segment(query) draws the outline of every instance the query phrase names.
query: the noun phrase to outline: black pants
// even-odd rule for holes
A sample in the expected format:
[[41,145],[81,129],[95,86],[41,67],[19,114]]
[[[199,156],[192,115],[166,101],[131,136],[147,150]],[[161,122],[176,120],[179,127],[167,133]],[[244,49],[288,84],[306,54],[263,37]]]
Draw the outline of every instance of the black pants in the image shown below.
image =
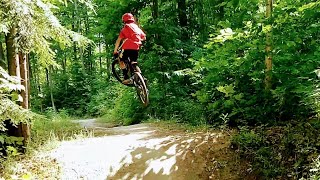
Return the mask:
[[[130,62],[133,63],[137,63],[138,58],[139,50],[124,50],[122,54],[122,56],[121,61],[125,61],[123,62],[128,63],[128,62],[130,58]],[[129,69],[123,69],[124,80],[125,79],[129,79],[128,70]]]

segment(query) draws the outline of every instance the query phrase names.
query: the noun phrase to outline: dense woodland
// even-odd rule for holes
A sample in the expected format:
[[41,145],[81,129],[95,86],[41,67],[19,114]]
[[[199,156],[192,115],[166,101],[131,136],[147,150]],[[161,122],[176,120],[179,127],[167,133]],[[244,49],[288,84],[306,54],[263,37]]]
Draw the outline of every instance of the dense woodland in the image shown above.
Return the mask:
[[[234,148],[253,163],[255,172],[262,177],[271,178],[279,177],[296,179],[304,177],[319,178],[319,164],[316,160],[320,152],[319,123],[320,102],[319,86],[320,30],[320,1],[316,0],[146,0],[76,0],[72,1],[54,0],[1,0],[0,9],[0,106],[0,151],[10,144],[7,128],[11,129],[9,121],[19,126],[18,134],[29,137],[28,125],[31,120],[45,117],[38,115],[50,112],[60,112],[79,117],[101,117],[126,125],[152,119],[163,121],[168,120],[195,125],[222,126],[239,127],[239,134],[233,139]],[[147,41],[143,44],[138,61],[143,74],[147,78],[150,92],[150,105],[146,108],[141,106],[133,89],[122,85],[113,78],[110,68],[114,44],[123,25],[120,17],[127,12],[134,14],[138,23],[147,35]]]

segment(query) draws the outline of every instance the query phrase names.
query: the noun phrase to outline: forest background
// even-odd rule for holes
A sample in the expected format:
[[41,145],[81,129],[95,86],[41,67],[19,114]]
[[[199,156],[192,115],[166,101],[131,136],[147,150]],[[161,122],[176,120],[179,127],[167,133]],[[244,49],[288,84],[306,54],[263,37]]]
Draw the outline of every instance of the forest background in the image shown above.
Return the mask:
[[[225,126],[238,127],[240,133],[233,138],[233,145],[242,155],[252,161],[254,172],[268,178],[281,177],[299,178],[308,177],[319,177],[319,164],[320,140],[318,134],[320,129],[319,114],[320,108],[318,83],[320,50],[320,2],[316,0],[284,0],[278,1],[248,0],[178,0],[174,1],[158,0],[116,0],[68,1],[49,0],[45,1],[9,0],[2,0],[0,28],[0,61],[3,68],[0,91],[2,99],[1,122],[10,119],[17,124],[37,118],[35,114],[9,104],[20,97],[11,90],[27,91],[23,87],[13,85],[16,80],[10,78],[5,71],[10,73],[11,47],[18,49],[20,60],[27,60],[30,80],[30,100],[28,104],[34,113],[47,114],[54,112],[80,117],[98,117],[124,125],[139,123],[150,119],[159,121],[170,120],[181,123],[219,127]],[[115,41],[122,26],[121,17],[126,11],[134,14],[138,23],[147,34],[147,39],[140,52],[139,65],[147,79],[150,91],[150,105],[146,108],[142,107],[135,96],[134,90],[118,83],[112,76],[110,68]],[[1,141],[2,134],[0,140],[4,146],[10,142]]]

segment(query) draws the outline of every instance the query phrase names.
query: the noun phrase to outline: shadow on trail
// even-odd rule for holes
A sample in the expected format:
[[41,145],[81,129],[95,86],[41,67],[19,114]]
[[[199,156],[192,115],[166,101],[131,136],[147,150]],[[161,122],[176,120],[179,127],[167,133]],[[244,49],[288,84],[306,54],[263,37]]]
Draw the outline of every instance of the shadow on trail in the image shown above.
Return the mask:
[[228,145],[219,142],[220,137],[225,137],[220,133],[190,133],[166,131],[144,124],[123,127],[107,128],[94,126],[94,121],[90,122],[86,122],[86,127],[92,127],[96,130],[104,132],[108,136],[102,136],[89,138],[85,138],[61,142],[58,148],[57,146],[49,155],[59,163],[61,170],[61,174],[60,179],[78,179],[99,180],[112,179],[110,180],[127,179],[148,179],[152,180],[163,179],[208,179],[212,170],[207,168],[208,162],[212,160],[212,148],[218,151]]
[[214,134],[196,133],[194,134],[169,136],[160,138],[148,137],[140,139],[140,145],[126,150],[131,153],[129,153],[121,159],[120,166],[116,168],[110,167],[107,179],[148,179],[152,180],[161,179],[207,179],[206,168],[207,156],[209,144],[214,145],[215,139],[221,136],[221,134]]

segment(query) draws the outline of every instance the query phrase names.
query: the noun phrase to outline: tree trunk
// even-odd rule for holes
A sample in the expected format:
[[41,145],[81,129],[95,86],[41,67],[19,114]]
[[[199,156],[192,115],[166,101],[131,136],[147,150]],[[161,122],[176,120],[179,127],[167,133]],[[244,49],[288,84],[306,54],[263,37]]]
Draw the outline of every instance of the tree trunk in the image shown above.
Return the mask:
[[28,107],[30,110],[31,106],[31,102],[30,98],[31,94],[31,80],[30,82],[31,76],[31,69],[30,58],[30,54],[28,54],[27,57],[26,61],[27,63],[27,72],[28,72],[27,74],[27,78],[28,82],[27,80],[28,85],[27,83],[28,91]]
[[103,34],[99,33],[99,71],[101,75],[103,71],[102,62],[102,35]]
[[[67,56],[66,53],[63,60],[62,60],[64,65],[63,72],[64,72],[64,76],[67,76]],[[64,86],[65,89],[65,92],[68,92],[68,80],[66,80],[65,84],[65,88]]]
[[[28,90],[27,81],[28,77],[27,72],[27,59],[22,57],[22,53],[20,57],[16,52],[16,48],[14,45],[14,37],[16,33],[16,32],[15,28],[12,28],[6,37],[7,57],[9,74],[12,76],[17,76],[17,77],[22,79],[21,83],[25,86],[25,90],[21,94],[23,98],[22,107],[28,109]],[[8,127],[9,132],[10,132],[14,133],[9,135],[11,135],[20,137],[24,137],[24,145],[26,145],[30,136],[30,130],[28,125],[20,123],[17,127]],[[21,65],[21,73],[20,70],[20,63]],[[22,76],[19,75],[21,74]]]
[[3,46],[1,41],[0,44],[0,66],[5,69],[7,69],[7,67],[5,61],[4,51]]
[[[21,79],[21,83],[25,88],[25,90],[21,91],[21,95],[23,100],[20,105],[25,109],[29,109],[29,80],[28,61],[28,57],[26,54],[20,53],[19,54],[19,63]],[[28,142],[30,137],[30,130],[29,125],[20,123],[19,127],[18,125],[19,133],[20,131],[22,137],[24,137],[24,142],[25,146]]]
[[[42,97],[40,97],[41,91],[38,74],[34,69],[37,69],[35,63],[31,63],[35,57],[31,54],[29,54],[28,59],[29,71],[28,76],[29,74],[29,89],[33,89],[34,93],[34,96],[38,96],[36,97],[40,99],[40,110],[42,113]],[[31,101],[29,97],[29,108],[31,107]],[[31,92],[30,90],[29,92],[29,96],[30,96]]]
[[[270,28],[270,31],[266,33],[266,46],[265,53],[266,51],[265,64],[266,67],[265,72],[265,88],[268,90],[270,90],[272,85],[272,33]],[[266,17],[268,21],[267,25],[273,26],[272,25],[272,23],[270,22],[272,14],[272,12],[273,0],[266,0]]]
[[[95,62],[93,57],[92,59],[92,46],[90,43],[86,49],[87,53],[87,56],[86,61],[89,63],[86,65],[88,69],[87,74],[88,74],[92,75],[94,72]],[[85,28],[85,32],[86,36],[88,36],[90,31],[90,24],[89,15],[90,14],[86,13],[86,16],[84,20]]]
[[[219,9],[215,10],[218,12],[213,11],[213,14],[210,16],[214,16],[216,20],[215,19],[216,23],[217,23],[223,19],[225,14],[225,6],[221,6],[217,8]],[[217,2],[210,5],[212,7],[210,8],[209,6],[210,9],[213,8],[218,4],[225,2],[224,0],[217,0],[219,1],[215,1]]]
[[62,51],[59,52],[63,53],[64,58],[61,60],[62,70],[63,70],[63,74],[66,75],[66,60],[67,56],[65,52],[60,52]]
[[48,68],[50,69],[46,68],[47,84],[49,86],[50,92],[50,97],[53,111],[57,112],[56,111],[56,107],[55,106],[53,93],[52,86],[52,82],[51,71],[51,67]]
[[21,92],[21,95],[24,101],[21,104],[22,107],[26,109],[29,109],[29,103],[28,105],[29,100],[28,98],[29,90],[28,86],[29,82],[28,77],[28,62],[27,55],[22,53],[19,53],[19,64],[20,68],[21,82],[21,86],[22,84],[25,88],[26,89]]
[[155,20],[159,17],[159,13],[158,0],[153,0],[152,3],[152,15]]
[[178,0],[178,12],[179,22],[181,27],[186,27],[187,25],[187,21],[186,6],[186,0]]
[[19,74],[18,71],[17,66],[18,68],[18,62],[19,58],[17,57],[16,48],[14,46],[14,37],[16,33],[16,32],[15,28],[11,28],[9,32],[6,37],[6,41],[7,57],[8,67],[8,71],[11,76],[17,76]]
[[[159,16],[159,5],[158,0],[153,0],[152,3],[152,15],[154,20],[153,23],[157,23],[156,22]],[[160,41],[158,32],[155,32],[154,37],[156,45],[157,43],[158,42]]]
[[205,16],[203,8],[203,0],[198,0],[198,4],[197,2],[198,8],[198,13],[200,28],[200,36],[202,41],[206,41],[207,38],[207,34],[206,25],[204,21],[204,16]]
[[[111,65],[112,61],[107,54],[106,61],[107,65],[106,66],[107,69],[106,69],[108,77],[109,80],[111,76]],[[107,47],[108,42],[109,41],[105,40],[105,44],[106,44],[105,48],[105,52],[108,52],[108,45]]]
[[[32,77],[28,79],[30,83],[32,79],[32,84],[31,82],[32,88],[30,89],[33,89],[35,93],[34,92],[34,96],[38,96],[36,97],[40,99],[40,112],[43,112],[43,105],[42,101],[43,101],[42,89],[41,89],[39,73],[35,73],[37,72],[36,69],[39,71],[37,68],[37,64],[35,63],[31,63],[31,61],[34,62],[35,57],[32,53],[30,56],[30,58],[28,58],[28,63],[30,67],[29,70],[29,75]],[[30,94],[31,90],[29,93]]]
[[[73,18],[72,27],[72,31],[76,32],[77,20],[76,15],[77,7],[76,0],[74,4],[74,9],[72,13],[72,20]],[[73,49],[74,61],[77,61],[77,49],[76,42],[73,42]]]
[[94,62],[92,57],[91,59],[92,53],[92,48],[90,44],[87,49],[87,56],[88,66],[87,64],[88,68],[88,74],[92,75],[94,70]]
[[188,23],[186,11],[187,9],[186,4],[186,0],[178,0],[178,13],[179,23],[182,28],[182,38],[184,39],[188,39],[188,33],[186,28]]

